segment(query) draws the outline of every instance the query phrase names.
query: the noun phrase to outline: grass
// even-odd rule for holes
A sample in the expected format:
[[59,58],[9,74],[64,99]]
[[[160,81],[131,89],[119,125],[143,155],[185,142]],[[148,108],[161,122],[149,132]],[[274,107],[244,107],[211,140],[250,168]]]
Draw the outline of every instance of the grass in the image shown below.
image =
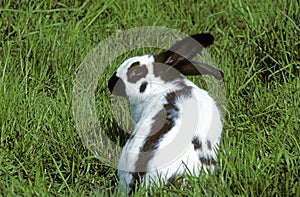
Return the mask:
[[[17,2],[8,0],[0,3],[1,20],[0,37],[0,127],[0,196],[73,196],[102,195],[117,183],[116,170],[102,163],[83,144],[76,130],[72,114],[72,94],[76,71],[87,54],[100,42],[117,31],[143,26],[163,26],[176,29],[187,34],[202,32],[209,32],[215,35],[215,44],[208,49],[219,67],[225,74],[225,84],[227,99],[227,110],[219,156],[220,165],[216,174],[208,178],[202,177],[189,177],[184,184],[152,189],[153,195],[173,196],[177,195],[194,196],[204,195],[213,196],[300,196],[299,168],[300,158],[300,112],[300,70],[299,37],[300,33],[299,6],[296,1],[259,1],[255,0],[243,1],[236,0],[224,1],[202,1],[198,3],[181,0],[176,3],[172,1],[147,2],[123,1],[40,1],[26,0]],[[102,93],[97,94],[97,106],[109,107],[109,92],[104,88],[109,76],[120,62],[115,62],[107,72],[107,76],[99,81]],[[114,129],[111,114],[105,115],[97,111],[108,133]],[[141,189],[135,196],[145,195],[145,190]],[[111,191],[115,196],[119,193]]]

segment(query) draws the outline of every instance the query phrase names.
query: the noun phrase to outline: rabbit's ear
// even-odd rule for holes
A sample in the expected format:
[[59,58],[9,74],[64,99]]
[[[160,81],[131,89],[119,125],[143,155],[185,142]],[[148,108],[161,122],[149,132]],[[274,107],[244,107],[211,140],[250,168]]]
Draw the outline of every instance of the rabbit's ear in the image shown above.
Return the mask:
[[196,54],[200,53],[204,47],[206,47],[214,43],[214,38],[211,34],[207,33],[203,33],[205,34],[198,34],[185,38],[174,45],[168,50],[157,55],[155,55],[155,61],[158,62],[167,64],[173,66],[186,59],[190,60],[191,59],[196,56]]
[[203,75],[210,75],[214,76],[217,80],[222,80],[224,76],[224,73],[221,71],[209,65],[198,61],[191,60],[187,60],[185,61],[184,61],[179,64],[173,66],[173,68],[175,68],[182,74],[186,76]]
[[193,58],[199,53],[203,50],[203,48],[213,44],[214,38],[210,33],[206,33],[204,34],[197,34],[186,38],[178,42],[174,45],[168,50],[154,56],[155,58],[155,62],[158,62],[166,64],[175,68],[183,75],[212,75],[219,80],[223,79],[223,72],[207,64],[196,61],[190,60]]

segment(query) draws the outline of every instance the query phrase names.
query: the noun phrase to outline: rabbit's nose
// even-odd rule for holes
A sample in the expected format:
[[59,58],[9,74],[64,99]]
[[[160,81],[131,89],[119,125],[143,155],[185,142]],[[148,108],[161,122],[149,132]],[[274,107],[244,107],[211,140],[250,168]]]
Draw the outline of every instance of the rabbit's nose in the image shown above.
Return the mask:
[[122,79],[116,76],[116,71],[111,78],[110,78],[108,83],[108,87],[111,93],[117,96],[121,96],[127,99],[128,99],[128,95],[127,97],[125,89],[125,84]]

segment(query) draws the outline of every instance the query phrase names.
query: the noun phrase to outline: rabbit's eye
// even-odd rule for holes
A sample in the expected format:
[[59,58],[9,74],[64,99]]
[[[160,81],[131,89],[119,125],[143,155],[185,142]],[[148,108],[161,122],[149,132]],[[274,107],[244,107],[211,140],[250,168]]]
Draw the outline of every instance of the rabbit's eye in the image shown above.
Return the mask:
[[140,65],[140,62],[136,62],[132,63],[128,69],[128,71]]
[[136,62],[132,64],[128,69],[127,73],[128,81],[134,83],[141,79],[142,78],[143,78],[147,75],[148,71],[146,67],[146,65],[140,65],[140,63],[138,62]]
[[148,83],[146,82],[144,82],[140,87],[139,91],[140,89],[140,93],[143,93],[147,87]]

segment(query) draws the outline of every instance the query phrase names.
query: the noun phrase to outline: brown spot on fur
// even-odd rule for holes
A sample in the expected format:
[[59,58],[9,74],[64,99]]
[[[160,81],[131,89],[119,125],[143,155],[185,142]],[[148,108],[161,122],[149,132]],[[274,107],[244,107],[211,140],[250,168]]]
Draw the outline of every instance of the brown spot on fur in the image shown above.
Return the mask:
[[194,146],[194,150],[196,150],[200,149],[201,151],[202,147],[202,143],[199,139],[198,137],[194,137],[192,141],[192,143]]
[[209,166],[212,165],[216,165],[217,163],[217,161],[215,159],[207,157],[199,157],[200,162],[205,165]]
[[155,77],[159,77],[164,81],[169,82],[167,81],[172,81],[179,78],[182,78],[181,73],[176,69],[166,64],[161,63],[157,62],[155,62],[154,65],[154,75]]
[[138,180],[144,176],[148,166],[148,162],[150,161],[154,154],[154,150],[158,148],[159,143],[167,133],[172,129],[175,124],[176,119],[178,118],[178,114],[179,110],[176,104],[177,97],[189,96],[191,92],[191,87],[186,86],[181,89],[167,94],[166,99],[167,103],[164,106],[162,110],[161,110],[153,117],[153,121],[151,131],[149,135],[146,139],[144,144],[140,151],[137,162],[135,164],[135,172],[132,173],[133,178],[132,185]]
[[207,140],[207,146],[209,150],[212,150],[211,141]]
[[135,83],[142,78],[143,78],[148,74],[148,70],[146,66],[147,65],[140,65],[140,63],[139,62],[135,62],[128,68],[127,75],[128,81],[132,83]]

